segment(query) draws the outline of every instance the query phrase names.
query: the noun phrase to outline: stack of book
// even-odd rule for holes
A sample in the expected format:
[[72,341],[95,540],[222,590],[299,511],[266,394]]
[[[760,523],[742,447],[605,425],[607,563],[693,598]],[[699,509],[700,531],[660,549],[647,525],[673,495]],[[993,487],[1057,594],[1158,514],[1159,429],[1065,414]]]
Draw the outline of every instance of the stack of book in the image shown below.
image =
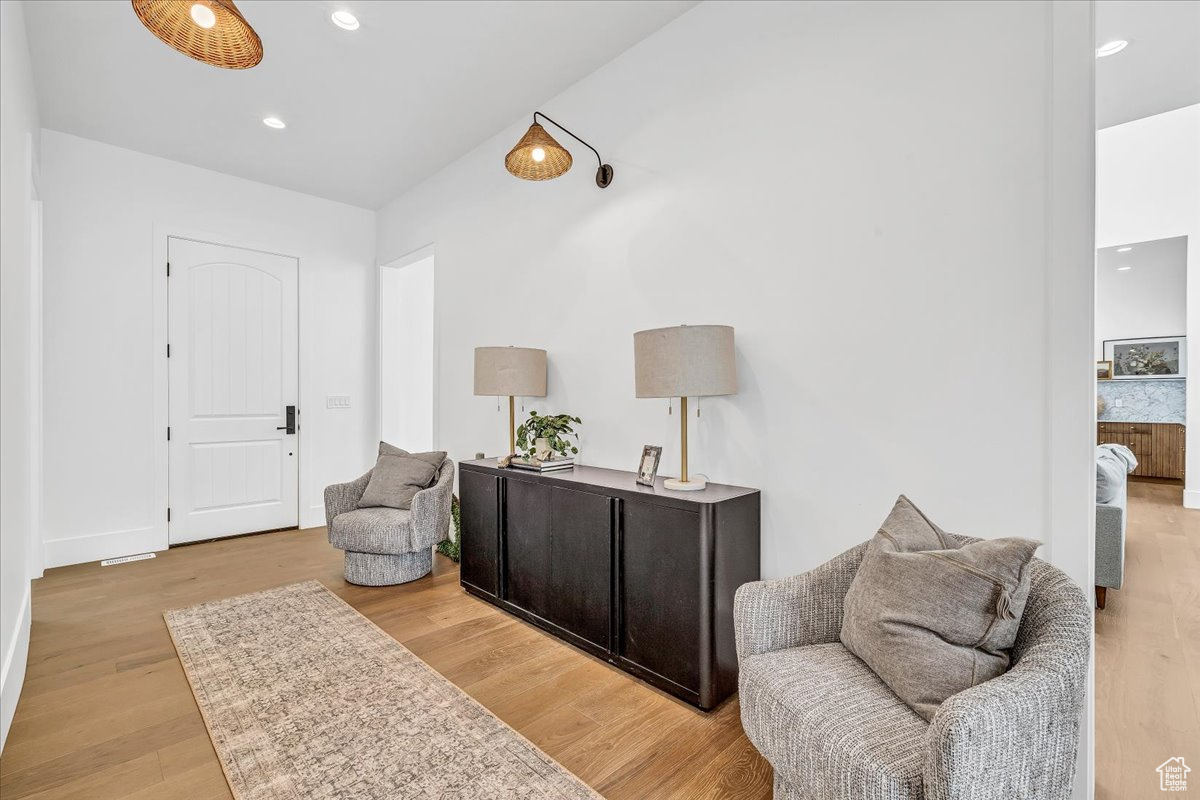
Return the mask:
[[523,457],[513,457],[510,463],[510,466],[521,469],[540,472],[546,472],[572,468],[574,465],[574,459],[570,457],[563,457],[542,461],[535,458],[531,459]]

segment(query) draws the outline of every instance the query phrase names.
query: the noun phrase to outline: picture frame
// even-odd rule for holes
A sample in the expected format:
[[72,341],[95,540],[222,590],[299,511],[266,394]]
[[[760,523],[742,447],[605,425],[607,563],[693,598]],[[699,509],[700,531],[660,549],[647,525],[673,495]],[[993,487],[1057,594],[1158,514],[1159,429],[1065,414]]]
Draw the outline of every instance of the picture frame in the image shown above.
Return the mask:
[[653,487],[654,485],[661,458],[662,446],[644,445],[637,472],[636,483]]
[[1103,359],[1113,363],[1112,380],[1152,380],[1185,378],[1187,365],[1186,336],[1181,335],[1104,340],[1103,345]]
[[1105,381],[1112,380],[1113,376],[1113,362],[1110,360],[1100,360],[1096,362],[1096,381]]

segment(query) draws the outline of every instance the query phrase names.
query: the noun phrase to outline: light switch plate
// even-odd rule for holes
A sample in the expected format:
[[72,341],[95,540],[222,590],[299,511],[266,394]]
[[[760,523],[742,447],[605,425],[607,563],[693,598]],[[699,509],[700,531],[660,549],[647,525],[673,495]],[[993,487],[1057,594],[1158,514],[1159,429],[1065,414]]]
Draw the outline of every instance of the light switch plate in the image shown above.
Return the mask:
[[1124,406],[1123,405],[1123,399],[1118,398],[1117,400],[1116,398],[1114,405],[1119,408]]
[[344,395],[327,395],[326,400],[326,406],[328,409],[343,408],[351,408],[351,401],[350,396]]

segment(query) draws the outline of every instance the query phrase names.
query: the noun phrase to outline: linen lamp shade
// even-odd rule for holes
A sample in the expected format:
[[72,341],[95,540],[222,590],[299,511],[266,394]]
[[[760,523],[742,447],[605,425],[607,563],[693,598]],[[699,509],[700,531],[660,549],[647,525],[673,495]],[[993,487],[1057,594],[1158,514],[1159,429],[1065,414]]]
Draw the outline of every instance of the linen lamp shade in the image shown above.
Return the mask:
[[475,349],[474,374],[474,395],[503,396],[544,397],[547,392],[547,352],[541,349],[510,347],[479,347]]
[[687,398],[735,394],[737,390],[734,344],[734,330],[731,326],[704,325],[700,326],[682,326],[641,331],[634,334],[635,380],[635,393],[638,398],[680,397],[681,466],[679,479],[664,480],[664,488],[681,491],[703,490],[706,480],[688,478],[688,459]]
[[635,367],[635,390],[637,398],[689,397],[712,396],[736,394],[737,389],[734,347],[734,330],[731,326],[712,325],[666,327],[634,333]]
[[545,397],[547,393],[547,354],[543,349],[509,347],[479,347],[474,350],[474,395],[509,396],[509,454],[515,453],[515,396],[530,397]]

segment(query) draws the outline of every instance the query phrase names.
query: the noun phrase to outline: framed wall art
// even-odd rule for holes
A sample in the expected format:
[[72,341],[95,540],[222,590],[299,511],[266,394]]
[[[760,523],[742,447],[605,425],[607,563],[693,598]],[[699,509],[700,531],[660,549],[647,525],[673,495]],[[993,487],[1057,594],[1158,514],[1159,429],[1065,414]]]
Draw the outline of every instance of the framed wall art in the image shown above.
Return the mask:
[[1104,359],[1113,363],[1112,380],[1182,378],[1186,376],[1186,336],[1170,336],[1165,337],[1144,337],[1128,339],[1108,340],[1103,342]]

